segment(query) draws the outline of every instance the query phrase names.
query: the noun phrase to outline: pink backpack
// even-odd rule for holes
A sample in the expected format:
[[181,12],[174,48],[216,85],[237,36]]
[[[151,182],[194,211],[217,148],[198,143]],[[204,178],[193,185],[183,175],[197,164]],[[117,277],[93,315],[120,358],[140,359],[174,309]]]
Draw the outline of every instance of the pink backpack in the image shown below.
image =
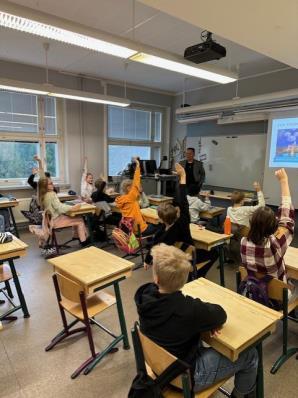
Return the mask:
[[119,226],[112,231],[112,237],[115,244],[119,249],[127,254],[135,254],[138,250],[140,246],[140,243],[133,231],[134,223],[134,219],[129,217],[122,217],[121,222],[120,220]]

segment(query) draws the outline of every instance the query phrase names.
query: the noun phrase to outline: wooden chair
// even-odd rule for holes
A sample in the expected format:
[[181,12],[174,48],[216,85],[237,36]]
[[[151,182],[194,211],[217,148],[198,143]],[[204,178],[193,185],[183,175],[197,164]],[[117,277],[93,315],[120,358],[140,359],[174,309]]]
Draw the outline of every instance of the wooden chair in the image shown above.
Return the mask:
[[[111,343],[105,350],[96,353],[92,335],[91,324],[95,324],[112,336],[115,337],[113,333],[96,321],[94,317],[117,302],[114,296],[103,291],[93,294],[87,297],[81,286],[74,281],[56,272],[53,276],[53,280],[63,325],[63,329],[51,342],[45,349],[47,351],[51,350],[54,346],[69,336],[83,331],[87,334],[91,356],[81,365],[75,370],[71,376],[72,379],[76,378],[84,369],[84,374],[88,374],[104,355],[108,352],[112,353],[119,350],[114,347],[115,343]],[[67,321],[65,311],[77,319],[68,324]],[[70,329],[80,321],[85,325],[72,330]]]
[[[132,335],[134,347],[137,371],[145,367],[149,376],[154,380],[158,376],[170,365],[177,360],[177,358],[145,336],[138,328],[137,323],[132,331]],[[188,370],[183,373],[171,381],[170,385],[163,390],[163,398],[191,398],[191,382],[190,371]],[[229,379],[224,379],[209,387],[193,395],[194,398],[206,398],[211,397],[218,389],[225,395],[229,397],[231,396],[228,392],[220,387]],[[138,339],[136,338],[136,334],[138,334],[141,346],[142,347],[137,346]]]
[[[14,297],[11,289],[10,282],[10,281],[13,277],[10,269],[8,265],[4,263],[0,263],[0,283],[4,283],[5,287],[0,287],[0,293],[2,293],[6,298],[12,306],[14,309],[16,306],[12,300]],[[0,320],[14,321],[17,320],[17,316],[11,316],[6,312],[2,317],[0,314]],[[0,302],[2,301],[1,299]]]
[[[289,314],[293,310],[298,307],[298,298],[292,302],[289,303],[288,296],[288,292],[289,286],[282,281],[275,278],[268,282],[268,297],[281,303],[281,307],[283,331],[283,344],[282,353],[280,357],[276,360],[272,367],[270,371],[274,375],[285,362],[292,356],[298,352],[298,347],[288,348],[288,321],[289,319],[297,323],[297,319],[292,318]],[[241,281],[247,278],[247,270],[241,265],[236,275],[237,291],[239,291],[239,286]],[[258,279],[265,275],[258,273],[254,274]]]
[[198,263],[197,262],[196,250],[195,246],[190,245],[182,242],[176,242],[174,246],[178,248],[191,256],[191,262],[193,267],[193,271],[189,277],[189,281],[197,278],[197,275],[198,271],[202,269],[205,265],[209,263],[209,260]]

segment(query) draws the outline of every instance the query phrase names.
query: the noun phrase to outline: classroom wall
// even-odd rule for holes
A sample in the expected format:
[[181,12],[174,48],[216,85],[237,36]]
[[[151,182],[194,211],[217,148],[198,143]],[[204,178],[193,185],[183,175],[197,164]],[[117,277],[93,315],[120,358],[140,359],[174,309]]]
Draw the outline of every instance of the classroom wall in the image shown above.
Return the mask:
[[[175,110],[180,107],[183,102],[182,94],[176,96],[173,102],[172,113],[171,148],[177,143],[177,139],[180,140],[187,136],[191,137],[229,135],[256,134],[266,134],[268,122],[266,121],[244,123],[225,125],[219,125],[214,121],[184,125],[180,124],[176,121]],[[253,96],[283,90],[298,88],[298,70],[292,69],[288,69],[282,71],[255,77],[239,81],[238,95],[242,98],[249,96]],[[212,87],[208,87],[203,89],[187,92],[185,96],[184,102],[191,105],[195,105],[226,100],[229,100],[235,96],[235,83],[224,85],[212,85]]]
[[[66,100],[64,101],[65,117],[65,156],[67,180],[73,190],[79,191],[80,187],[81,172],[83,165],[84,154],[88,157],[88,165],[90,170],[97,176],[104,172],[106,159],[105,138],[104,106],[102,105]],[[49,73],[49,82],[58,86],[75,89],[82,89],[93,92],[104,93],[105,88],[107,94],[122,97],[124,93],[123,83],[106,82],[98,80],[85,79],[51,70]],[[1,78],[5,78],[40,83],[45,83],[45,72],[44,68],[21,64],[1,60],[0,64]],[[156,92],[142,88],[127,86],[127,97],[133,102],[137,102],[171,108],[173,99],[171,95]],[[23,197],[31,195],[32,191],[25,189],[11,192],[17,197]]]

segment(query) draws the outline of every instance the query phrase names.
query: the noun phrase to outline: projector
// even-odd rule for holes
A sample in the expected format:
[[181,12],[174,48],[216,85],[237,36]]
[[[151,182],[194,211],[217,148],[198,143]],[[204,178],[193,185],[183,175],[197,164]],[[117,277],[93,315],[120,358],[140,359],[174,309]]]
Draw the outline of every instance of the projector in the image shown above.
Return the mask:
[[218,60],[226,56],[226,49],[222,46],[211,39],[210,39],[198,44],[186,48],[184,54],[184,58],[188,60],[197,64],[214,60]]

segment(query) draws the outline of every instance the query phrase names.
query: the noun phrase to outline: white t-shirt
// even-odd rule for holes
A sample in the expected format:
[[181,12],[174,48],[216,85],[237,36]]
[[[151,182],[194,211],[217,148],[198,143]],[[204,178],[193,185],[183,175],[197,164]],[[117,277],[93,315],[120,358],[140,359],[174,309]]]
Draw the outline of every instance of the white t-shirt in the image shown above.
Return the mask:
[[260,207],[264,207],[265,205],[265,201],[263,192],[259,191],[257,194],[258,200],[258,204],[254,206],[249,206],[229,207],[227,210],[227,217],[229,217],[232,223],[233,223],[250,227],[250,218],[254,212],[254,211]]

